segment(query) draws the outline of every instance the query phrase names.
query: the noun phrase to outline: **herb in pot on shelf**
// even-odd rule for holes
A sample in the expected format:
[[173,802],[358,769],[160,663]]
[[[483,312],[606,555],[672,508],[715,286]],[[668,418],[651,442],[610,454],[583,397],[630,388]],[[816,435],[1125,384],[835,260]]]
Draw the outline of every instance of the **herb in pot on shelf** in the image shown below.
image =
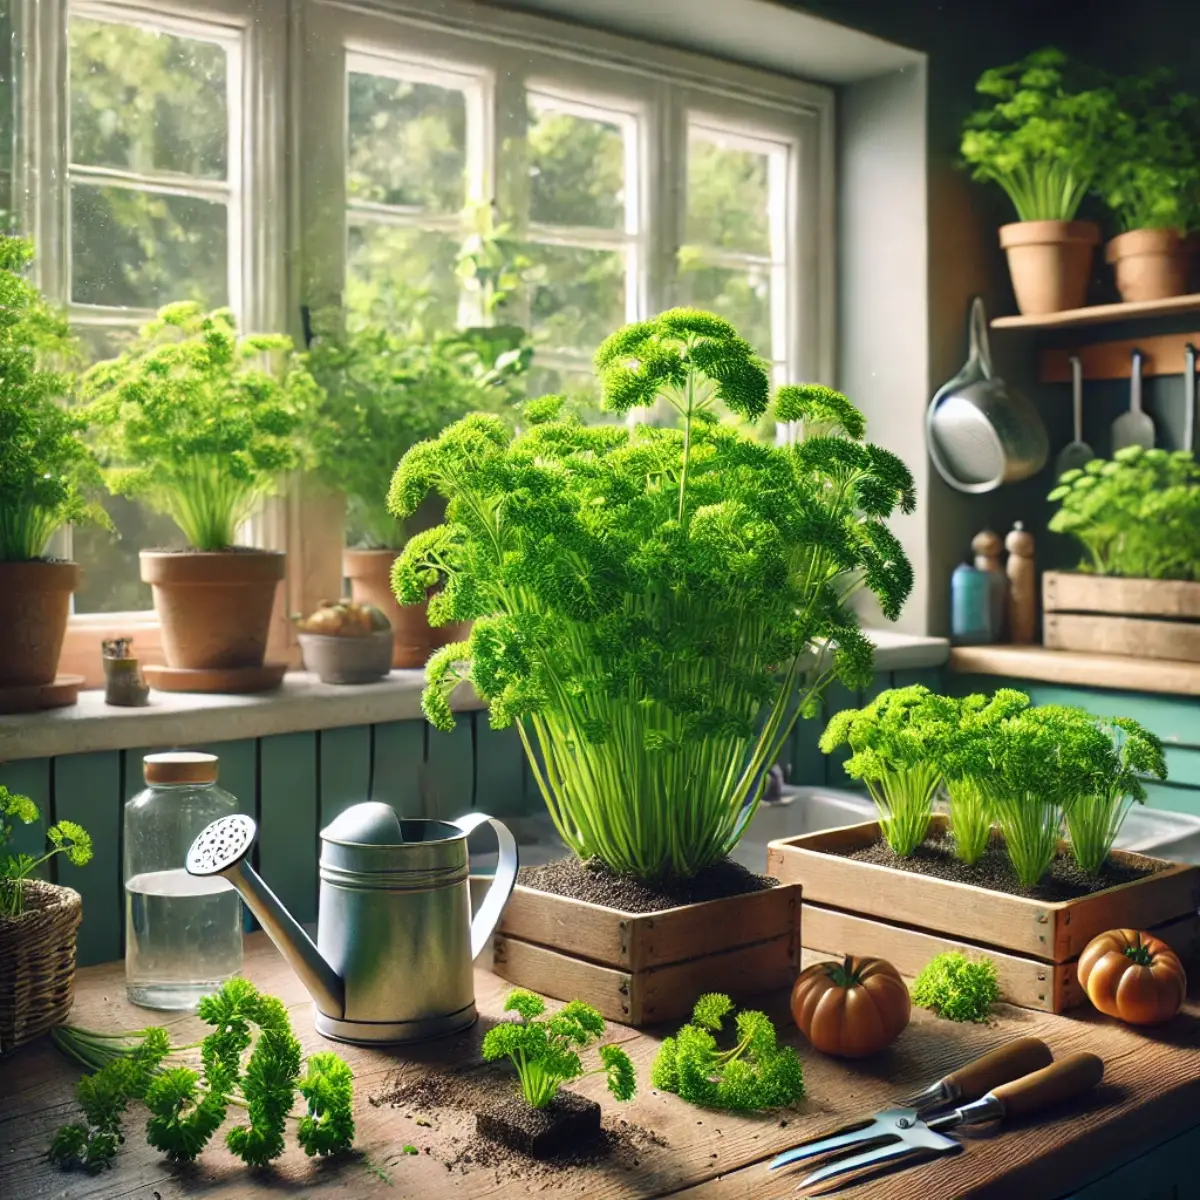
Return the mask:
[[1126,302],[1160,300],[1185,293],[1190,253],[1185,236],[1200,224],[1200,99],[1177,88],[1172,72],[1163,68],[1145,75],[1119,78],[1113,84],[1117,107],[1102,147],[1094,190],[1116,217],[1121,231],[1106,247],[1106,259],[1113,264],[1119,292]]
[[1043,314],[1084,305],[1094,249],[1101,237],[1097,225],[1075,219],[1082,201],[1095,181],[1116,105],[1115,97],[1098,76],[1088,72],[1054,47],[1046,47],[1016,63],[987,70],[979,78],[975,89],[987,104],[966,119],[960,152],[974,179],[998,184],[1012,201],[1019,222],[1000,227],[1000,241],[1007,253],[1018,306],[1024,314]]
[[278,683],[283,664],[271,679],[263,675],[263,659],[275,590],[283,574],[283,554],[234,546],[238,528],[285,473],[302,464],[301,431],[321,392],[287,336],[262,334],[238,335],[233,315],[227,308],[205,313],[198,304],[187,302],[169,305],[142,328],[137,341],[116,359],[95,364],[82,378],[85,412],[94,425],[107,481],[116,493],[138,497],[173,518],[189,544],[188,552],[142,551],[142,577],[153,587],[168,668],[146,668],[151,685],[179,690],[253,690]]
[[74,377],[60,365],[71,360],[74,348],[64,318],[49,306],[23,273],[34,253],[29,242],[0,234],[0,623],[5,649],[0,656],[0,713],[74,703],[81,680],[74,676],[55,683],[59,656],[79,572],[77,564],[45,558],[50,539],[61,526],[86,520],[108,525],[107,515],[85,495],[101,478],[91,451],[82,438],[88,424],[82,413],[63,404],[74,388]]

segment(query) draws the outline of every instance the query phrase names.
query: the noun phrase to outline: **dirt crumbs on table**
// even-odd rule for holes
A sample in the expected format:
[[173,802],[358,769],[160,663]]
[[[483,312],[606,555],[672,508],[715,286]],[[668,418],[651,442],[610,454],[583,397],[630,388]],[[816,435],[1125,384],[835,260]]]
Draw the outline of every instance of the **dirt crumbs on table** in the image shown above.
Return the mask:
[[372,1106],[393,1108],[399,1119],[391,1138],[398,1147],[408,1142],[442,1163],[450,1173],[465,1175],[478,1170],[490,1170],[500,1182],[509,1179],[538,1180],[559,1174],[565,1166],[585,1169],[591,1166],[617,1167],[629,1171],[637,1169],[647,1154],[668,1144],[659,1134],[623,1119],[606,1117],[599,1136],[542,1161],[475,1132],[476,1114],[485,1107],[495,1107],[498,1089],[513,1088],[513,1081],[488,1068],[473,1067],[463,1071],[432,1074],[408,1084],[398,1079],[370,1097]]
[[759,875],[727,858],[703,870],[692,878],[649,883],[630,875],[616,874],[597,860],[581,861],[575,858],[565,858],[542,866],[522,868],[518,882],[533,889],[601,905],[631,913],[649,913],[688,904],[762,891],[777,885],[779,881],[768,876]]
[[1155,874],[1165,865],[1156,860],[1134,856],[1120,862],[1108,861],[1099,877],[1091,876],[1082,871],[1069,854],[1058,854],[1045,878],[1035,888],[1025,888],[1017,879],[1000,841],[993,840],[976,864],[967,865],[954,856],[952,839],[944,835],[928,838],[910,857],[900,857],[883,842],[851,850],[831,850],[827,852],[854,860],[973,885],[987,889],[1049,902],[1071,900]]

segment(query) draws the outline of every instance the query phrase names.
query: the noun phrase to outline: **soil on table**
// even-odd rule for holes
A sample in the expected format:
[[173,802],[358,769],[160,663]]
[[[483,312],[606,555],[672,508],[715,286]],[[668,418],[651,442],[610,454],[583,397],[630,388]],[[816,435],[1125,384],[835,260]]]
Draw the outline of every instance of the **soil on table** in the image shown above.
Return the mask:
[[1086,874],[1069,854],[1059,853],[1044,878],[1032,889],[1020,884],[1007,857],[1002,840],[994,837],[981,857],[974,865],[968,865],[955,857],[952,837],[939,834],[930,837],[909,857],[899,856],[883,841],[855,849],[829,849],[824,852],[859,861],[972,885],[987,889],[1049,902],[1072,900],[1155,874],[1167,865],[1160,861],[1134,855],[1106,862],[1099,876]]
[[[496,1110],[499,1096],[509,1095],[520,1104],[515,1076],[501,1066],[486,1065],[428,1075],[409,1083],[399,1074],[368,1099],[373,1106],[391,1108],[397,1116],[393,1141],[397,1153],[406,1143],[441,1162],[451,1172],[465,1176],[486,1169],[498,1183],[508,1180],[537,1181],[557,1176],[563,1167],[636,1170],[648,1154],[669,1144],[660,1134],[623,1119],[605,1116],[598,1136],[569,1144],[547,1158],[537,1158],[476,1132],[477,1115],[485,1110]],[[402,1154],[391,1168],[398,1180],[403,1170]],[[560,1098],[575,1094],[563,1091]]]
[[476,1115],[476,1128],[480,1135],[540,1159],[548,1159],[571,1153],[598,1138],[601,1131],[601,1110],[599,1104],[567,1090],[561,1090],[544,1109],[531,1109],[516,1092],[507,1092]]
[[617,874],[597,860],[581,861],[575,858],[565,858],[542,866],[521,868],[517,882],[530,888],[631,913],[650,913],[689,904],[758,892],[779,885],[777,879],[755,873],[729,859],[722,860],[687,879],[671,879],[650,883],[629,875]]

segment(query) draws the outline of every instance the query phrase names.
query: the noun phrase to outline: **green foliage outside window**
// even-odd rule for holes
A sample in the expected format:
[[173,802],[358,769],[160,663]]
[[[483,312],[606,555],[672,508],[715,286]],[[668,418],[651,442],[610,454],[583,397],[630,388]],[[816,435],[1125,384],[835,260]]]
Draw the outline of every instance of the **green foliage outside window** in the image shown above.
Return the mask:
[[[884,519],[915,504],[911,475],[895,455],[850,436],[814,437],[790,447],[763,446],[713,419],[717,400],[752,421],[768,408],[769,387],[763,364],[729,324],[705,312],[674,310],[611,335],[596,355],[608,409],[619,415],[662,398],[679,408],[683,429],[585,425],[556,419],[562,398],[535,400],[524,411],[530,428],[513,436],[496,417],[470,416],[404,455],[392,484],[388,506],[405,519],[432,493],[448,501],[446,524],[411,538],[397,563],[393,583],[401,603],[419,603],[431,586],[445,585],[428,607],[432,624],[474,619],[471,641],[443,648],[429,663],[424,711],[439,729],[453,726],[447,697],[461,678],[472,679],[498,729],[516,722],[534,775],[562,838],[577,854],[643,877],[689,876],[728,854],[744,830],[799,709],[810,715],[834,675],[856,688],[871,679],[872,650],[845,601],[865,584],[893,620],[912,586],[911,567]],[[774,409],[782,421],[802,420],[815,403],[825,412],[835,392],[793,386],[779,390]],[[840,395],[850,426],[861,431],[861,415]],[[834,646],[825,657],[815,653],[827,638]]]

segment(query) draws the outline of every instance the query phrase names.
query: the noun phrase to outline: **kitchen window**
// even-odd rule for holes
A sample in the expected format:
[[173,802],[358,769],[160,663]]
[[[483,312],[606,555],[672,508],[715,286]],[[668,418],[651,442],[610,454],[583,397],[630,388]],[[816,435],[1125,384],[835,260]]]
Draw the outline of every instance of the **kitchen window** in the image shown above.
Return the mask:
[[[431,330],[490,320],[516,321],[530,330],[537,348],[529,390],[595,393],[590,364],[597,342],[614,327],[678,303],[710,308],[732,319],[771,365],[776,381],[832,377],[832,94],[824,88],[533,16],[433,0],[42,0],[17,6],[17,38],[23,49],[14,180],[20,224],[38,246],[38,283],[68,308],[90,358],[113,353],[156,306],[177,297],[233,306],[245,326],[304,335],[303,311],[342,306],[352,322],[419,292],[421,318]],[[109,502],[124,539],[80,530],[73,546],[88,579],[76,600],[79,616],[150,607],[136,567],[139,547],[177,540],[166,520],[120,500]],[[497,310],[462,268],[464,251],[485,223],[500,232],[519,281]],[[304,503],[276,504],[255,530],[261,541],[295,547]],[[305,597],[292,588],[286,607],[301,608]]]

